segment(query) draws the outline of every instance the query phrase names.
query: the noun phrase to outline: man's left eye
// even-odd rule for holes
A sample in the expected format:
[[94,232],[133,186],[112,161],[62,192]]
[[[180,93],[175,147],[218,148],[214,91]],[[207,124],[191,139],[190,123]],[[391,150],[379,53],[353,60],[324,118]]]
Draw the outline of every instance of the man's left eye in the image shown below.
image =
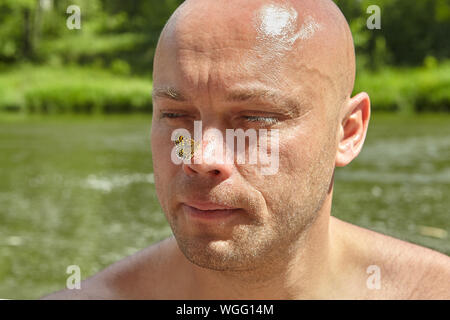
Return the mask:
[[272,125],[277,123],[278,121],[278,119],[273,117],[255,116],[244,116],[247,122],[255,122],[262,123],[266,125]]

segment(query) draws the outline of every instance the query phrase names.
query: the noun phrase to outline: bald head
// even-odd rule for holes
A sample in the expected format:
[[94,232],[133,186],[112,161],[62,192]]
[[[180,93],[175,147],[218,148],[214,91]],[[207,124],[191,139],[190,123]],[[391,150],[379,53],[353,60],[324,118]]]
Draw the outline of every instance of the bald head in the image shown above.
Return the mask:
[[[307,79],[301,77],[302,70],[310,70],[319,81],[315,85],[318,91],[332,91],[338,100],[349,97],[353,89],[355,72],[355,60],[352,36],[345,18],[335,4],[330,0],[298,0],[278,1],[256,0],[247,1],[231,0],[222,1],[212,0],[189,0],[184,2],[172,16],[163,30],[155,57],[155,77],[158,78],[159,64],[169,52],[195,51],[204,58],[219,59],[227,55],[240,55],[234,67],[243,72],[254,73],[258,70],[264,73],[259,75],[278,83],[286,81],[283,71],[298,73],[289,80],[303,82]],[[242,48],[248,52],[234,50],[236,47]],[[181,56],[177,55],[175,59],[179,60]]]

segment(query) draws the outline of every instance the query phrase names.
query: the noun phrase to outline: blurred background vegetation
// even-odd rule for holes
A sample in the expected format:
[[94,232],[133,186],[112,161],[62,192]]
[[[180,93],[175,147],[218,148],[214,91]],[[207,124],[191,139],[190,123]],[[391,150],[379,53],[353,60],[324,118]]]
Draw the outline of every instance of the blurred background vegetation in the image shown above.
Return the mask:
[[[34,298],[65,286],[66,266],[73,264],[79,265],[85,278],[117,260],[168,236],[171,232],[157,201],[154,189],[150,145],[152,62],[155,48],[162,26],[182,0],[0,0],[0,298]],[[449,232],[450,156],[450,0],[336,0],[352,28],[357,56],[357,76],[355,91],[367,91],[371,97],[373,113],[365,146],[359,157],[348,166],[336,171],[333,215],[355,224],[450,254]],[[81,7],[81,30],[66,28],[67,7],[73,3]],[[381,30],[366,28],[368,6],[376,4],[381,8]]]
[[[161,30],[169,16],[182,1],[178,0],[119,1],[111,0],[0,0],[0,110],[40,112],[110,112],[151,111],[151,102],[148,98],[154,51]],[[356,46],[358,75],[355,90],[366,89],[372,98],[374,110],[410,112],[419,111],[450,111],[450,65],[448,61],[450,50],[450,0],[357,0],[338,0],[337,3],[350,23]],[[70,30],[66,27],[67,7],[76,3],[81,9],[81,29]],[[374,3],[381,8],[381,29],[369,30],[365,23],[370,14],[365,10]]]

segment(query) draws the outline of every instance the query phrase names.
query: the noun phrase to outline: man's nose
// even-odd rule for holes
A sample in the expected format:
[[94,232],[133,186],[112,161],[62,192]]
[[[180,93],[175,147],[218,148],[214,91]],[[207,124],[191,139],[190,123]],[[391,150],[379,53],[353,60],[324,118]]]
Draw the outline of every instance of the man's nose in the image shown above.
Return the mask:
[[221,180],[226,180],[231,176],[234,164],[233,161],[227,160],[226,156],[231,154],[226,152],[226,144],[220,131],[216,130],[212,130],[206,132],[203,136],[201,146],[198,147],[202,150],[196,150],[190,162],[191,163],[183,163],[182,166],[185,173],[192,176],[198,175],[206,177],[215,178]]

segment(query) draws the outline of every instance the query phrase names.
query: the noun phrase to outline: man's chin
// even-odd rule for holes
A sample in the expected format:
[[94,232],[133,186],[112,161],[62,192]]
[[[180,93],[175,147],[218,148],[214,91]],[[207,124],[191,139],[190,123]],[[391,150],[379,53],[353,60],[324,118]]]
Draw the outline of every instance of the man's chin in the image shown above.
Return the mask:
[[245,270],[247,263],[247,254],[237,249],[232,240],[210,239],[182,240],[177,238],[178,246],[188,260],[192,263],[200,267],[220,271]]

